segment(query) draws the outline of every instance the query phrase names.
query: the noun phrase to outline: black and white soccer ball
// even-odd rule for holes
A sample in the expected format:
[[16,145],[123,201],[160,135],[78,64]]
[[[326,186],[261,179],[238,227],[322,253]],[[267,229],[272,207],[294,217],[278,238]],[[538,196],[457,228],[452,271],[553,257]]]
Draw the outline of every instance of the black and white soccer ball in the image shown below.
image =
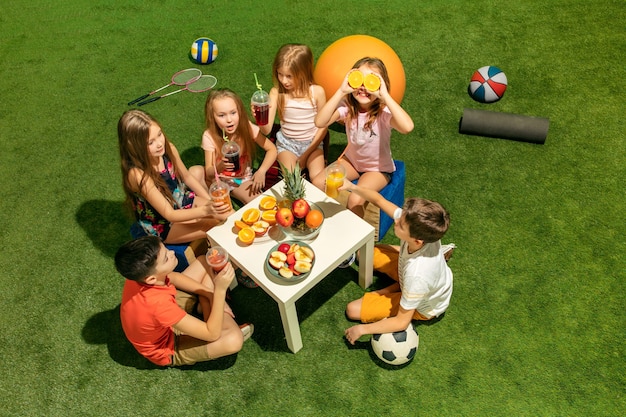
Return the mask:
[[419,343],[419,336],[411,323],[406,330],[392,333],[374,334],[371,339],[372,348],[377,357],[388,364],[395,365],[402,365],[412,360],[417,351]]

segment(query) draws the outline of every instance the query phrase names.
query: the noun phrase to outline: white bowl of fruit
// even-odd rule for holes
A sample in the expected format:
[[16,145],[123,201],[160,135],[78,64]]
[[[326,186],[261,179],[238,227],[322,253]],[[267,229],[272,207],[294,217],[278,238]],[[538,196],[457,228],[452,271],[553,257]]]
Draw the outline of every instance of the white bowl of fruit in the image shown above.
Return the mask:
[[268,271],[274,276],[286,281],[291,282],[299,281],[307,277],[313,267],[315,260],[315,255],[313,249],[305,243],[300,241],[285,241],[275,246],[269,251],[266,262]]

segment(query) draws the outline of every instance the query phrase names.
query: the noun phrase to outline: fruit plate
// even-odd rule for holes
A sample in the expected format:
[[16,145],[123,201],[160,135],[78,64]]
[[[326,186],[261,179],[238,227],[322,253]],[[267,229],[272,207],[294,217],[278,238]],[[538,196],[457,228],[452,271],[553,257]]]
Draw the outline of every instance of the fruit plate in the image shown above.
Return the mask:
[[[277,278],[281,281],[291,283],[302,281],[310,275],[310,271],[313,267],[315,263],[315,255],[313,249],[307,244],[301,241],[291,240],[281,242],[276,245],[269,251],[265,261],[265,266],[268,273],[271,277]],[[277,269],[270,264],[270,259],[273,252],[277,251],[281,244],[287,244],[293,247],[294,244],[307,249],[313,254],[313,258],[310,263],[310,267],[309,272],[305,272],[298,275],[294,273],[292,277],[288,278],[281,275]]]
[[[316,229],[311,229],[302,224],[302,229],[298,229],[293,225],[289,227],[284,227],[279,225],[284,234],[290,239],[309,241],[317,237],[323,225],[323,219],[322,222]],[[326,217],[322,209],[315,203],[309,202],[310,208],[320,211],[324,217]]]

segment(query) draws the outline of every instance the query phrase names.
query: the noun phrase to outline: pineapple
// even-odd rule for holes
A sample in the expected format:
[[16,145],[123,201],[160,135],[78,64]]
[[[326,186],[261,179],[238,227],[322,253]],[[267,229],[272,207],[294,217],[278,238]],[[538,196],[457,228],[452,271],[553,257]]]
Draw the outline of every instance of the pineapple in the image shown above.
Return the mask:
[[301,172],[300,166],[297,162],[292,170],[290,170],[281,163],[279,162],[281,171],[281,175],[285,182],[284,193],[284,197],[291,202],[293,202],[299,199],[304,199],[305,197],[304,178]]
[[[284,199],[283,204],[287,204],[294,214],[294,221],[292,225],[292,228],[300,232],[305,233],[310,229],[306,226],[304,217],[310,208],[308,203],[305,198],[305,190],[304,179],[298,162],[291,171],[281,163],[279,162],[282,177],[285,183],[284,190]],[[303,207],[305,211],[303,217],[300,212]],[[300,207],[300,211],[296,208],[296,207]]]

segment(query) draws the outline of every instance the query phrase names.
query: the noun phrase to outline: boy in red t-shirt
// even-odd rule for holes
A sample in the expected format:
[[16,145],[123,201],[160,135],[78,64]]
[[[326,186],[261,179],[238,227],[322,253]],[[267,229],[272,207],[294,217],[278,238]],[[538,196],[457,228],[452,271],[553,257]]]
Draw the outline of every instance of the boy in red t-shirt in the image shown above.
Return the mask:
[[[230,263],[216,275],[203,258],[196,259],[183,273],[173,272],[178,262],[174,253],[166,248],[157,236],[148,235],[129,242],[120,247],[115,256],[115,267],[126,279],[123,291],[120,313],[122,326],[126,336],[139,353],[155,364],[165,366],[191,365],[201,361],[207,361],[238,352],[244,342],[253,333],[253,327],[250,323],[238,327],[231,309],[225,302],[226,291],[234,276],[234,271]],[[201,305],[204,321],[189,314],[197,303]]]

